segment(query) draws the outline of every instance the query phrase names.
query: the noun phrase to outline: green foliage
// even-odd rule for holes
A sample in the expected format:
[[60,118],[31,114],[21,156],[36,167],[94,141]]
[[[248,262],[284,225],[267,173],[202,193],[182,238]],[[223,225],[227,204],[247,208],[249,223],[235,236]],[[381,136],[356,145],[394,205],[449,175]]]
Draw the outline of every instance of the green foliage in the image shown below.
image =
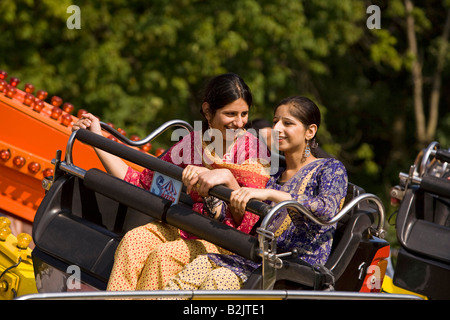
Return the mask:
[[397,39],[393,36],[386,30],[378,30],[374,32],[374,37],[378,40],[375,44],[370,47],[370,52],[372,61],[377,64],[381,64],[383,63],[391,67],[396,71],[399,71],[404,63],[406,63],[406,59],[400,55],[396,48]]
[[[407,50],[404,3],[400,0],[378,1],[381,11],[381,29],[368,30],[366,26],[366,9],[373,1],[347,0],[310,0],[306,1],[272,0],[207,1],[203,0],[158,0],[152,1],[120,0],[95,1],[41,0],[1,0],[0,5],[0,68],[26,82],[74,104],[77,109],[85,109],[126,130],[128,134],[146,135],[165,121],[176,118],[192,121],[200,119],[201,91],[207,79],[219,73],[232,72],[240,74],[250,86],[254,95],[254,106],[250,116],[271,119],[274,105],[284,97],[296,94],[309,96],[319,104],[323,115],[323,123],[319,132],[319,143],[324,149],[340,158],[348,168],[350,180],[383,197],[391,185],[397,183],[398,171],[407,169],[416,155],[411,83],[409,71],[411,59]],[[431,75],[435,67],[434,60],[448,5],[435,0],[416,4],[414,14],[421,53],[424,60],[424,74]],[[436,138],[448,147],[450,127],[448,113],[448,68],[449,52],[443,74],[441,112]],[[66,12],[68,6],[73,4],[81,8],[81,29],[68,29],[65,23],[71,14]],[[170,142],[166,137],[161,143],[166,147]]]

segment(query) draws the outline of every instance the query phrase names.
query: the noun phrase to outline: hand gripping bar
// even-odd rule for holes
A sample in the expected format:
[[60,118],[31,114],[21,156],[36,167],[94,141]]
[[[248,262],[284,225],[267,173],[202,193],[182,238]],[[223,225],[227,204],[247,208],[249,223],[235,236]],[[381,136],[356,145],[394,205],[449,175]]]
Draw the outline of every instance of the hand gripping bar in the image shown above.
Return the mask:
[[143,189],[128,183],[109,174],[94,168],[89,170],[85,173],[83,182],[86,187],[97,192],[161,221],[166,222],[171,225],[194,235],[253,261],[259,261],[257,237],[251,236],[211,218],[200,214],[182,205],[171,205],[171,202],[155,195]]
[[[80,129],[71,134],[80,141],[115,155],[149,169],[153,170],[177,180],[181,181],[183,169],[171,163],[167,162],[134,149],[91,132],[85,129]],[[255,200],[250,200],[247,206],[247,210],[262,217],[263,217],[270,211],[271,207],[263,202]],[[232,190],[222,185],[218,185],[210,189],[209,194],[229,203]],[[66,149],[71,151],[66,155],[66,159],[71,159],[71,153],[72,147]],[[72,165],[71,161],[68,165]]]

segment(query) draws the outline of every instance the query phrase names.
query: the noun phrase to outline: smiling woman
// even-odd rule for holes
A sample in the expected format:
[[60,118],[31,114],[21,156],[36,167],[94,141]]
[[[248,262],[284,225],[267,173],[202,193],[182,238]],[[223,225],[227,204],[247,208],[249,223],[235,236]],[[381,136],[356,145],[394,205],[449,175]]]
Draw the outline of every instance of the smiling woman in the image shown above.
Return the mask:
[[[232,211],[226,203],[208,195],[208,190],[216,185],[223,184],[234,190],[244,186],[263,189],[269,179],[270,157],[266,148],[264,154],[260,150],[259,140],[252,134],[243,130],[248,121],[248,113],[252,103],[252,94],[243,80],[236,74],[229,73],[214,77],[207,85],[200,113],[205,117],[201,130],[192,132],[168,150],[162,159],[183,168],[183,182],[187,187],[187,192],[193,200],[193,210],[217,219],[223,223],[249,234],[260,217],[249,212],[239,213]],[[114,264],[108,284],[108,290],[161,289],[172,276],[177,273],[188,263],[198,255],[211,252],[218,253],[228,253],[216,245],[195,237],[181,230],[161,222],[153,222],[146,225],[138,227],[126,233],[116,251]],[[138,172],[126,166],[122,160],[100,150],[96,150],[106,169],[115,176],[148,190],[152,184],[154,172],[146,169],[142,172]],[[74,126],[75,130],[79,128],[86,128],[96,133],[102,134],[97,117],[86,113]]]
[[[335,216],[342,206],[347,189],[347,174],[344,166],[340,161],[330,158],[317,158],[311,151],[311,144],[320,125],[320,111],[312,101],[303,97],[293,97],[282,100],[275,109],[273,130],[279,134],[279,150],[285,153],[286,166],[270,178],[265,188],[260,189],[244,187],[235,190],[231,193],[230,204],[234,211],[242,214],[250,198],[275,204],[287,200],[296,200],[320,219],[328,220]],[[185,267],[167,283],[165,290],[238,290],[260,264],[249,260],[235,254],[222,254],[210,253],[198,257]],[[299,258],[312,265],[325,263],[331,250],[333,236],[336,225],[328,226],[319,226],[298,212],[284,209],[279,211],[270,223],[268,229],[273,232],[280,252],[297,252]]]
[[311,158],[311,149],[315,149],[318,145],[315,141],[315,137],[321,121],[320,111],[310,99],[303,97],[292,97],[281,101],[274,115],[273,122],[273,130],[277,132],[279,137],[278,141],[280,150],[297,159],[293,163],[304,165],[316,159],[314,153]]
[[223,156],[225,150],[225,154],[233,142],[234,143],[237,136],[244,128],[248,121],[249,108],[247,103],[244,99],[240,98],[216,111],[215,112],[207,102],[203,103],[202,108],[203,113],[208,122],[209,128],[206,133],[209,137],[204,138],[210,138],[214,145],[214,148],[219,155]]

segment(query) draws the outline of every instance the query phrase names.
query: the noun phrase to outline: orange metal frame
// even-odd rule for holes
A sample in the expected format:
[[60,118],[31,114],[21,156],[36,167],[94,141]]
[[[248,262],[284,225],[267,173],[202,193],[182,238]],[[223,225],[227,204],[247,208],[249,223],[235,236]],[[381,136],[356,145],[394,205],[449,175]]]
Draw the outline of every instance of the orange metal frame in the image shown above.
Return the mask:
[[[51,104],[44,101],[42,110],[36,112],[37,104],[42,104],[41,100],[32,95],[34,90],[29,85],[25,85],[25,92],[17,88],[18,79],[11,78],[9,83],[5,82],[6,73],[0,71],[0,157],[0,198],[0,210],[31,223],[33,222],[36,211],[45,194],[42,185],[42,181],[45,175],[53,175],[53,166],[50,161],[55,157],[57,150],[61,150],[63,159],[67,141],[72,131],[71,126],[79,119],[58,107],[63,103],[60,98],[52,99]],[[86,169],[95,168],[104,169],[93,148],[76,140],[73,150],[74,164]],[[133,164],[128,164],[139,170],[143,169]],[[59,113],[54,113],[55,109]],[[109,136],[106,132],[104,136]]]

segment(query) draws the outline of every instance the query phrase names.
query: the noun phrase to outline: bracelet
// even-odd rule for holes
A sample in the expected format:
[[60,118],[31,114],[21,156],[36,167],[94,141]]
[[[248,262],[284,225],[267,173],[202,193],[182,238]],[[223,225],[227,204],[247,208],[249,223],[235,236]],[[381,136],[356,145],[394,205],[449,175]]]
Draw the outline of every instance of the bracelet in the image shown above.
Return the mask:
[[222,202],[221,200],[213,196],[209,196],[204,198],[204,208],[206,209],[208,216],[214,218],[216,214],[215,210]]

